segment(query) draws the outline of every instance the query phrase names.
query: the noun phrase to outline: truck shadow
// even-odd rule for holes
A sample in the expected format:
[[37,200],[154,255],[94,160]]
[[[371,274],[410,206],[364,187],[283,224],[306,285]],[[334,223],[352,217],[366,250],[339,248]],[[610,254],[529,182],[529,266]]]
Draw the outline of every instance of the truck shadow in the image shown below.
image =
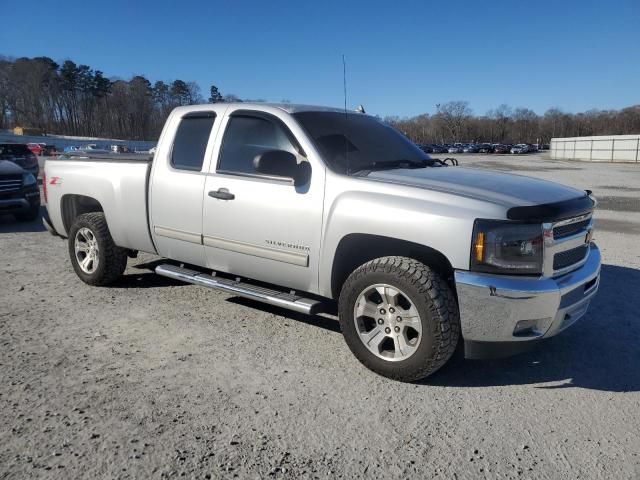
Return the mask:
[[178,286],[187,286],[190,284],[162,276],[157,275],[154,271],[157,266],[166,262],[163,258],[149,262],[132,265],[131,269],[140,271],[136,273],[127,273],[118,278],[114,283],[107,286],[107,288],[154,288]]
[[180,286],[187,286],[189,284],[176,280],[158,275],[153,272],[143,272],[139,273],[122,275],[113,283],[106,286],[108,288],[154,288]]
[[588,314],[565,332],[542,343],[539,348],[528,353],[501,360],[474,361],[457,358],[439,372],[419,383],[426,385],[435,385],[453,387],[482,387],[533,384],[555,382],[551,385],[535,385],[539,389],[580,388],[616,392],[631,392],[640,391],[640,273],[638,269],[603,264],[599,291],[591,304]]
[[45,207],[41,206],[40,209],[40,215],[35,220],[27,222],[17,220],[11,215],[0,214],[0,233],[18,233],[41,232],[46,231],[42,223],[42,217],[45,212]]
[[[321,315],[310,315],[293,311],[242,297],[232,297],[227,299],[228,302],[232,303],[275,315],[283,317],[300,322],[332,332],[337,333],[341,333],[340,326],[336,319]],[[336,313],[330,308],[328,314]]]

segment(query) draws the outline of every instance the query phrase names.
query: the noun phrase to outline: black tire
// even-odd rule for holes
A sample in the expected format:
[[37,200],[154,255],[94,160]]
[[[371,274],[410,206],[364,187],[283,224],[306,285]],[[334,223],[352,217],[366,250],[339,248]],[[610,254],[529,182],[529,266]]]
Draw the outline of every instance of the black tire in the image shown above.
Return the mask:
[[[95,212],[78,215],[69,232],[68,245],[70,258],[75,272],[82,281],[90,285],[98,286],[107,285],[114,282],[125,270],[127,263],[127,259],[126,250],[115,245],[109,231],[104,213],[100,212]],[[98,247],[98,252],[97,254],[98,262],[97,268],[92,273],[88,273],[82,270],[75,253],[75,241],[78,231],[83,228],[89,229],[96,239]]]
[[[459,313],[455,296],[445,281],[429,267],[414,259],[394,256],[375,259],[361,266],[352,273],[343,285],[339,299],[339,320],[346,343],[361,363],[374,372],[393,379],[408,382],[419,380],[432,374],[444,365],[452,356],[456,349],[460,335]],[[379,357],[370,351],[362,341],[356,327],[354,316],[354,308],[360,294],[369,287],[377,284],[386,284],[396,287],[405,293],[418,311],[422,328],[422,337],[414,353],[403,360],[390,361]]]
[[27,210],[23,212],[13,214],[15,215],[16,220],[21,221],[33,221],[37,219],[40,213],[40,205],[36,205],[31,207]]

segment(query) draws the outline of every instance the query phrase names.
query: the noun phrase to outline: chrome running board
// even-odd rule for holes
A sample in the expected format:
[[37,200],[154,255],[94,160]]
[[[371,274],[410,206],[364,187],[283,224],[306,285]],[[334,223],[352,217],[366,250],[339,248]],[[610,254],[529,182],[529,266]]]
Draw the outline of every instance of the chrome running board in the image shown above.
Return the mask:
[[156,267],[155,272],[159,275],[201,286],[222,291],[231,294],[307,314],[312,314],[316,312],[321,304],[320,301],[302,297],[291,293],[287,293],[253,285],[239,281],[228,279],[215,277],[198,271],[172,265],[168,264],[164,264]]

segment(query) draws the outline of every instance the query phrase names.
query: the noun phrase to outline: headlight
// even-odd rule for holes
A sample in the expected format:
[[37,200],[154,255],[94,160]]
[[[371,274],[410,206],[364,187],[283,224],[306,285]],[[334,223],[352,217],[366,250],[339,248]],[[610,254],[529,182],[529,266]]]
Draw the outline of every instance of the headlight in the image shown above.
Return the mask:
[[521,224],[507,221],[485,220],[479,219],[475,221],[471,254],[470,269],[479,272],[525,275],[538,275],[542,274],[543,252],[542,224]]
[[23,175],[23,186],[27,187],[28,186],[32,186],[37,184],[37,180],[35,176],[31,173],[27,173]]

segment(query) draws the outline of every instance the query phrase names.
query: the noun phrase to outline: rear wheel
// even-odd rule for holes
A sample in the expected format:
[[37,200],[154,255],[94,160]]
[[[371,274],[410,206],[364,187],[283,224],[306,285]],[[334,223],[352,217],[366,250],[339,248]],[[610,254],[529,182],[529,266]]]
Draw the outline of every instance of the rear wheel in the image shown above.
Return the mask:
[[108,229],[105,217],[101,211],[79,215],[70,230],[68,242],[70,258],[74,269],[79,278],[89,285],[106,285],[113,282],[124,272],[127,262],[126,250],[115,245]]
[[413,259],[404,257],[383,257],[371,261],[356,269],[345,282],[339,300],[339,318],[345,340],[356,357],[368,368],[384,376],[403,381],[414,381],[429,376],[447,362],[455,351],[459,337],[459,317],[457,305],[452,291],[441,277],[427,266]]

